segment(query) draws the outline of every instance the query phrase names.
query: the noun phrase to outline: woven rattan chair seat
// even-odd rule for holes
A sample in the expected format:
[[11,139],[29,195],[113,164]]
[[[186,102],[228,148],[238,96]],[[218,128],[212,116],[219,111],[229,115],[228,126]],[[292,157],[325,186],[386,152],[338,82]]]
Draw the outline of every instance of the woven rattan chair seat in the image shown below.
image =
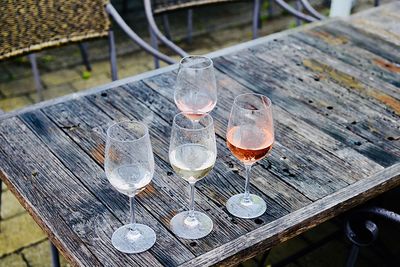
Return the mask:
[[75,42],[100,37],[107,36],[110,26],[110,22],[105,9],[106,0],[35,0],[3,0],[0,6],[0,60],[50,47],[57,46],[71,42]]
[[197,6],[212,4],[229,2],[246,1],[244,0],[153,0],[152,3],[153,7],[153,11],[155,14],[159,14],[165,12],[170,11]]

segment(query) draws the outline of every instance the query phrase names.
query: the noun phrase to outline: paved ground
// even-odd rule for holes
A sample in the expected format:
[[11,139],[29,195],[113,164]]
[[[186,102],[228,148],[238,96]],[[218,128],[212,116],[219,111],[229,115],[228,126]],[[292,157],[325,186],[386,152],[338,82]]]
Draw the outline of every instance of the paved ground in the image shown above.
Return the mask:
[[[105,40],[98,40],[90,43],[90,52],[92,60],[93,71],[88,73],[80,63],[79,51],[76,45],[72,45],[38,54],[42,81],[45,87],[44,94],[45,100],[96,86],[111,81],[110,77],[109,64],[107,60],[107,46]],[[50,266],[49,245],[46,236],[39,228],[8,190],[3,187],[2,200],[0,243],[0,267],[18,266]],[[217,12],[213,17],[219,17],[232,22],[224,24],[224,28],[214,26],[222,24],[208,21],[204,10],[195,13],[195,22],[197,35],[190,46],[182,40],[179,44],[192,54],[202,54],[251,39],[250,25],[248,21],[251,16],[251,10],[245,4],[237,4],[238,8],[230,9],[222,9],[223,16]],[[24,57],[0,63],[0,109],[8,111],[38,102],[38,98],[35,91],[29,63]],[[344,240],[342,234],[338,233],[335,238],[315,251],[294,261],[286,266],[343,266],[349,246]],[[125,38],[118,33],[117,40],[119,77],[123,78],[153,69],[153,62],[151,57],[140,51]],[[342,228],[335,222],[328,222],[304,235],[284,243],[273,250],[267,262],[267,266],[274,266],[287,256],[291,255]],[[263,26],[260,32],[261,36],[295,26],[294,20],[290,17],[282,16],[274,20],[270,19],[263,21]],[[384,253],[373,250],[364,250],[358,266],[390,266],[390,261],[382,260],[390,258]],[[172,36],[183,37],[185,32],[185,28],[173,26],[183,25],[184,17],[175,16],[171,18],[171,26],[178,29]],[[384,247],[395,243],[397,239],[388,232],[383,231],[383,241]],[[244,266],[255,266],[255,260],[245,262]],[[395,245],[394,255],[400,251]],[[62,259],[62,266],[69,265]],[[147,28],[139,25],[139,29]],[[364,0],[369,3],[373,0]],[[264,12],[263,18],[267,19]],[[204,33],[212,31],[212,34]]]

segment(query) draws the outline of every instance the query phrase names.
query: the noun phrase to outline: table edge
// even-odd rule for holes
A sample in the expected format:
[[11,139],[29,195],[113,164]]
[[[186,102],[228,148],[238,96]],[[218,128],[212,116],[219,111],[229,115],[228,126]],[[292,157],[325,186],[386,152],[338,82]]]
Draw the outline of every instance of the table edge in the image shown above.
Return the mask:
[[[266,250],[277,244],[294,237],[319,224],[371,199],[376,196],[400,185],[400,162],[375,173],[340,190],[286,215],[270,223],[260,227],[230,242],[186,262],[179,266],[209,266],[217,263],[223,265],[229,265],[236,263],[243,261],[256,255],[262,250]],[[304,213],[310,214],[307,217],[303,218]],[[282,232],[287,232],[283,238]],[[276,227],[281,226],[277,232]],[[326,206],[324,209],[317,208]],[[323,217],[324,213],[328,214]],[[253,249],[256,245],[257,249]],[[250,252],[245,250],[253,250]]]

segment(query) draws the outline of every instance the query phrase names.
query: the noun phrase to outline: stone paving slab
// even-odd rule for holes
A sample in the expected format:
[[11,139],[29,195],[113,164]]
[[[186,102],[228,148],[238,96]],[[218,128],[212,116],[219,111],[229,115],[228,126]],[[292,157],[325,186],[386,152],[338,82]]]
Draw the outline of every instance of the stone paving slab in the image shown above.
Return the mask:
[[[26,261],[29,265],[29,267],[51,267],[51,263],[50,242],[46,240],[46,241],[40,243],[22,250],[21,253]],[[63,267],[67,267],[72,266],[68,263],[67,263],[65,259],[60,255],[60,265]]]
[[1,215],[2,220],[4,220],[0,223],[3,223],[3,221],[8,219],[16,216],[21,214],[25,212],[25,209],[20,205],[18,201],[11,192],[12,191],[7,190],[7,191],[2,192],[1,196],[2,200]]
[[25,212],[19,216],[13,217],[9,219],[1,221],[0,244],[0,258],[5,255],[12,253],[22,248],[38,242],[44,240],[46,236],[39,227],[34,221],[29,214]]
[[69,82],[82,79],[81,75],[77,70],[73,69],[63,69],[61,70],[55,71],[50,73],[42,74],[41,77],[42,82],[46,85],[47,88],[63,85],[66,81],[70,81]]
[[2,99],[0,99],[0,109],[4,110],[5,112],[17,109],[33,104],[33,102],[27,95],[23,95],[23,96],[14,97]]
[[0,83],[0,93],[4,96],[8,98],[21,95],[26,94],[30,92],[35,91],[33,76],[23,78],[11,81],[7,83]]
[[0,259],[0,267],[29,267],[20,254],[15,253]]
[[[42,95],[44,99],[51,99],[69,94],[75,92],[74,87],[69,83],[65,83],[50,88],[42,91]],[[37,92],[33,92],[28,95],[28,97],[35,103],[36,103],[40,101]]]

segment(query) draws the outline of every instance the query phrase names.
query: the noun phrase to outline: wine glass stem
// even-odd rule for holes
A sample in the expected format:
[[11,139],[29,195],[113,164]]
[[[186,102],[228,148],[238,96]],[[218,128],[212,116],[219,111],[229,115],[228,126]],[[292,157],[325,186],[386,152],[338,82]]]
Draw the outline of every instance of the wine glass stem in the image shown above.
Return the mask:
[[194,203],[195,187],[195,183],[189,183],[190,187],[190,201],[189,212],[189,216],[187,217],[191,218],[194,218]]
[[199,122],[199,120],[191,120],[192,124],[192,128],[195,129]]
[[248,202],[252,201],[250,199],[249,185],[251,168],[253,166],[250,164],[245,164],[246,177],[245,184],[245,190],[243,200],[243,202]]
[[129,196],[130,206],[130,223],[132,226],[131,230],[136,230],[136,226],[135,209],[135,196],[131,196],[130,198]]

